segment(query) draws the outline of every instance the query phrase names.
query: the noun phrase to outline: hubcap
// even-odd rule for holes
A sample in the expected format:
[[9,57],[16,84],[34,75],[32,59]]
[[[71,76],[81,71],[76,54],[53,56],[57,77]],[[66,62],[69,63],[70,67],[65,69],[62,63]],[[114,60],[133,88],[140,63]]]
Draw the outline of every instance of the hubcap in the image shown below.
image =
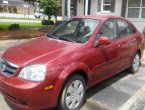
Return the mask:
[[66,99],[65,99],[67,107],[70,109],[76,109],[80,104],[82,100],[84,93],[84,87],[82,81],[78,80],[76,80],[72,82],[68,88],[66,94]]
[[133,67],[134,71],[137,71],[139,67],[140,63],[140,58],[138,54],[136,54],[133,61]]

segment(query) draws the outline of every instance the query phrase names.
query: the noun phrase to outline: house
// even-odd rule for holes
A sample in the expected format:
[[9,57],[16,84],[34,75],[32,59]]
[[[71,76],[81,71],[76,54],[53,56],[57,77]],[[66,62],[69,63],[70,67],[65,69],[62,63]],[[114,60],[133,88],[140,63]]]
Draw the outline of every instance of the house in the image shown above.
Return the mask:
[[22,0],[0,0],[0,12],[10,13],[25,14],[34,15],[34,10],[35,10],[34,6],[30,5],[30,4],[25,2]]
[[145,26],[145,0],[62,0],[62,15],[63,19],[69,18],[74,16],[87,15],[99,15],[97,14],[106,15],[112,15],[125,17],[127,18],[134,23],[139,30],[140,31],[142,32]]

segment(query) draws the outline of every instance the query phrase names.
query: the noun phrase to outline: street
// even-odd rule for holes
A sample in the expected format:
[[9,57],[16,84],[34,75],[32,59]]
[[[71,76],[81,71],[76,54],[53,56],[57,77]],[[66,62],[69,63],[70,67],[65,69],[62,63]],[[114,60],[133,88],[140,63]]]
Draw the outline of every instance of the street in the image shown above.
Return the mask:
[[[86,103],[84,105],[81,109],[82,110],[145,110],[145,68],[143,64],[139,69],[139,71],[135,74],[130,74],[128,70],[126,70],[118,74],[94,86],[87,91]],[[26,41],[26,40],[10,40],[6,41],[0,41],[0,53],[2,53],[2,51],[11,46]],[[1,94],[0,97],[0,110],[19,110],[8,102],[6,104],[4,99]],[[58,110],[57,108],[53,110]]]
[[39,20],[34,20],[36,19],[32,20],[24,20],[12,19],[0,19],[0,22],[9,22],[22,23],[22,22],[25,23],[41,23],[41,21]]

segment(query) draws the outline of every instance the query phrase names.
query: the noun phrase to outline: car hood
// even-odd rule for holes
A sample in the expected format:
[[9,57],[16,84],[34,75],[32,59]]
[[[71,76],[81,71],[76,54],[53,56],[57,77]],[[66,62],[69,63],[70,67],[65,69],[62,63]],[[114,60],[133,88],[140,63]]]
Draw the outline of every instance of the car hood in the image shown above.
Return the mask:
[[82,44],[78,43],[75,43],[64,41],[53,39],[46,37],[39,37],[41,38],[34,39],[29,41],[12,47],[8,49],[4,52],[2,56],[5,61],[12,63],[16,65],[20,68],[24,66],[32,64],[36,64],[47,63],[47,62],[65,54],[66,54],[81,47]]

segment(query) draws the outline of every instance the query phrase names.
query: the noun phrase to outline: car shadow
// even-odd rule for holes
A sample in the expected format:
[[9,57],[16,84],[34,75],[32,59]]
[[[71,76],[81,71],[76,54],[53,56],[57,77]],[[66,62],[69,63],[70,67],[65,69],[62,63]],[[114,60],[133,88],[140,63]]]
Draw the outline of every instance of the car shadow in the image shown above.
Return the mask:
[[[104,89],[108,87],[114,83],[125,77],[129,75],[131,73],[127,70],[123,71],[116,75],[106,80],[95,85],[89,89],[87,91],[86,95],[86,99],[88,99],[96,94]],[[11,109],[12,110],[22,110],[18,108],[6,100],[5,100],[7,104]],[[60,110],[57,108],[52,108],[50,109],[42,109],[45,110]]]
[[93,86],[89,89],[87,91],[86,95],[86,99],[87,99],[93,96],[104,89],[110,86],[121,79],[131,74],[128,70],[125,70],[115,75],[110,78],[103,81]]
[[6,103],[11,109],[12,110],[22,110],[20,109],[8,101],[4,98],[4,99]]

